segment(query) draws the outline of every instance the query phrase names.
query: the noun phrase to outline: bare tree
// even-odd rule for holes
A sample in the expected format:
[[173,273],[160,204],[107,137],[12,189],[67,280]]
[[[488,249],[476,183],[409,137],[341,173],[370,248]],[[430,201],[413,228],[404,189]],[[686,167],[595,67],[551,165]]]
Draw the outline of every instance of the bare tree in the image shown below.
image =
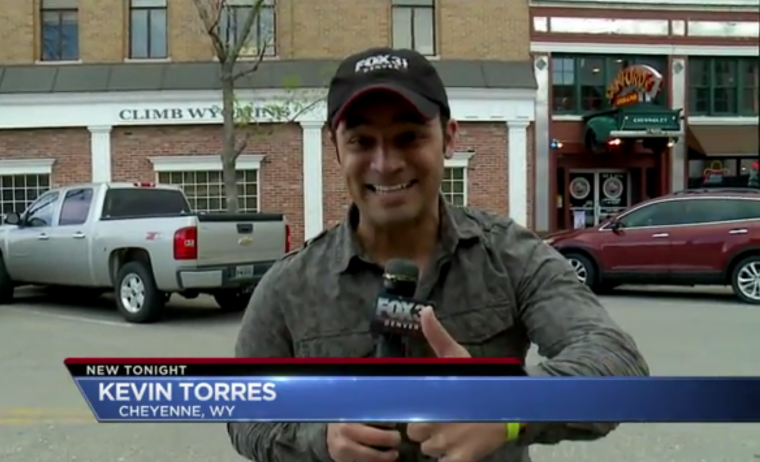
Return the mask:
[[[265,9],[271,7],[266,0],[193,0],[205,32],[211,41],[221,69],[220,78],[222,97],[221,113],[223,120],[223,145],[221,154],[227,211],[235,213],[239,209],[236,180],[236,160],[245,149],[252,134],[265,132],[259,113],[266,116],[265,122],[292,122],[320,101],[304,102],[305,98],[287,98],[282,101],[268,101],[266,105],[239,101],[236,97],[236,83],[243,77],[257,72],[267,52],[274,46],[273,27],[268,30],[263,25]],[[291,86],[298,86],[291,81]]]

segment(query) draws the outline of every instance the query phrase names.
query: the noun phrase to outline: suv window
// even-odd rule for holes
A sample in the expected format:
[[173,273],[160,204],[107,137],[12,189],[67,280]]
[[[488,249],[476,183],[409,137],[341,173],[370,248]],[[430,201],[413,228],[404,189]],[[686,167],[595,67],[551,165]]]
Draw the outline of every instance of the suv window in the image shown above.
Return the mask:
[[77,225],[85,223],[89,214],[94,191],[90,188],[81,188],[68,191],[64,198],[60,213],[58,225],[62,226],[69,225]]
[[728,201],[728,205],[726,208],[726,212],[728,216],[727,220],[743,220],[760,219],[760,200],[738,199],[732,199]]
[[760,218],[760,201],[731,198],[718,198],[685,200],[684,218],[686,223],[696,224],[743,220],[755,218]]
[[685,208],[684,200],[675,200],[654,203],[642,207],[622,217],[618,221],[625,229],[656,226],[668,226],[682,224],[684,223],[683,213]]
[[53,220],[55,208],[59,194],[58,192],[50,192],[43,195],[30,205],[24,213],[23,218],[24,225],[28,227],[40,227],[51,226]]

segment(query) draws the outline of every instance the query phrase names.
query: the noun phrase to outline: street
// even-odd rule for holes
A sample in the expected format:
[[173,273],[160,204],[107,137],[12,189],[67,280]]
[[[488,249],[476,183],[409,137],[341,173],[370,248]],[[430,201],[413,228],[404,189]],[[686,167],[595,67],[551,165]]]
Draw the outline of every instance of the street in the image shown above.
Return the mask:
[[[169,321],[153,325],[131,325],[123,323],[106,297],[83,306],[71,306],[34,294],[11,306],[0,306],[0,461],[6,462],[227,462],[240,461],[231,448],[222,424],[97,424],[61,362],[68,356],[230,356],[241,315],[222,315],[206,298],[190,302],[174,297]],[[737,303],[727,292],[684,289],[637,289],[603,297],[603,302],[616,320],[632,333],[648,360],[654,375],[760,375],[760,308]],[[760,460],[760,424],[626,424],[606,439],[592,443],[564,443],[554,447],[540,447],[533,450],[535,462],[747,462]]]

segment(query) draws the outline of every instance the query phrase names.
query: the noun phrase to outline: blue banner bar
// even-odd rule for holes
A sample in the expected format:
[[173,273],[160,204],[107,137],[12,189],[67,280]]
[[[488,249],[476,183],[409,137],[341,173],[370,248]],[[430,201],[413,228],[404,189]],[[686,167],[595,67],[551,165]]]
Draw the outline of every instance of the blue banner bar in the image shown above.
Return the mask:
[[442,421],[679,422],[760,422],[760,378],[638,378],[440,377],[327,377],[111,378],[94,377],[74,379],[100,422],[126,421],[295,421],[362,421],[373,422]]

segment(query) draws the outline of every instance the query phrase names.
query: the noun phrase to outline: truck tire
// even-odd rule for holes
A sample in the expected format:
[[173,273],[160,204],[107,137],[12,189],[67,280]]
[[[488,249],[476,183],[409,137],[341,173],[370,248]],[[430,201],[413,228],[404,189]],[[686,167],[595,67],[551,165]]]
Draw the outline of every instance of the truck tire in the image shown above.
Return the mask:
[[235,289],[233,290],[225,290],[214,293],[214,299],[222,310],[226,312],[240,312],[246,309],[251,298],[252,292],[242,289]]
[[164,293],[157,289],[151,268],[140,262],[130,262],[121,267],[117,275],[115,287],[115,299],[118,310],[124,319],[131,323],[149,323],[157,321],[163,316],[166,299]]
[[13,302],[14,288],[14,284],[10,277],[8,273],[2,257],[0,257],[0,304],[8,304]]
[[752,255],[739,262],[734,268],[731,275],[731,284],[735,294],[742,302],[755,305],[760,305],[760,291],[756,284],[760,283],[760,255]]

